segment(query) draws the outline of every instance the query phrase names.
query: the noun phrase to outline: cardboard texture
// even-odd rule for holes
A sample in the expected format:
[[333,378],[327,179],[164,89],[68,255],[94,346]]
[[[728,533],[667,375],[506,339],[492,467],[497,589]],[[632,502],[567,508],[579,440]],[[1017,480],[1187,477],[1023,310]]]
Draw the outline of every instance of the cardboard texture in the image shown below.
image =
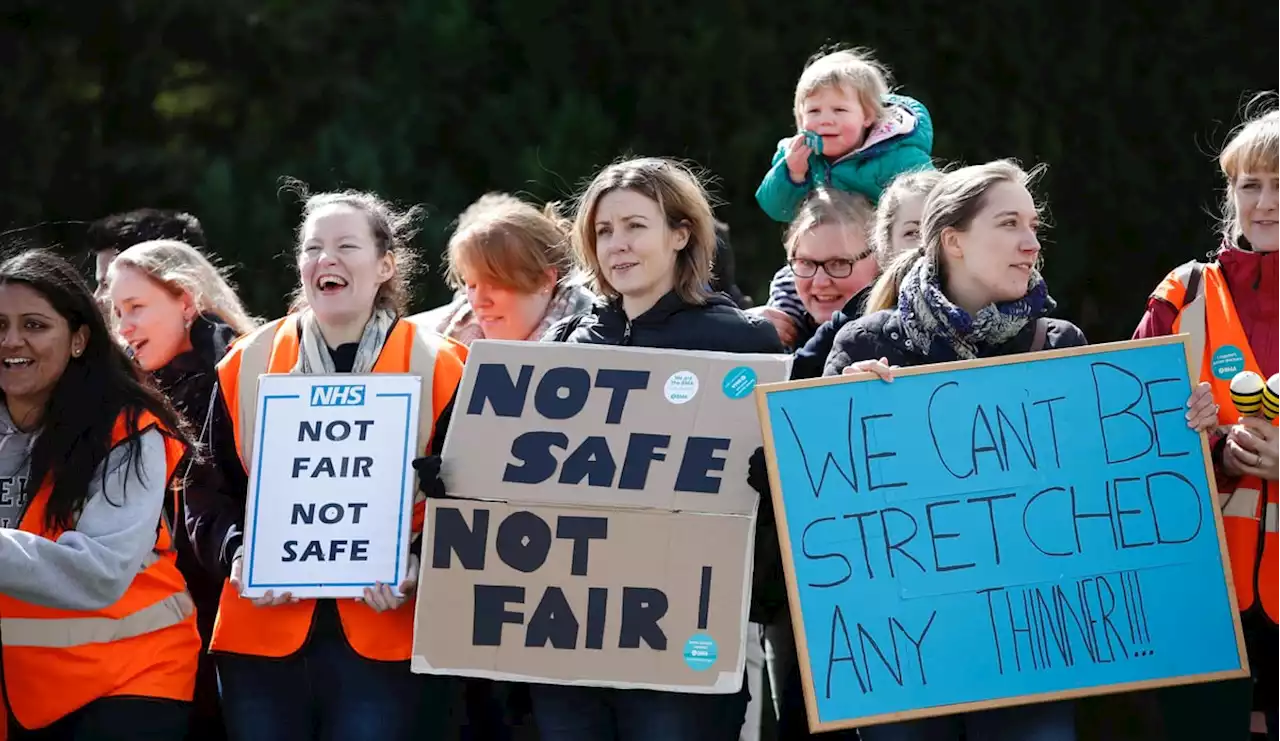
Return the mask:
[[412,663],[414,671],[516,681],[725,694],[739,690],[743,671],[757,496],[746,483],[749,457],[762,440],[752,395],[756,383],[782,382],[789,376],[790,357],[533,343],[482,341],[473,344],[443,451],[443,477],[452,500],[431,500],[425,530]]

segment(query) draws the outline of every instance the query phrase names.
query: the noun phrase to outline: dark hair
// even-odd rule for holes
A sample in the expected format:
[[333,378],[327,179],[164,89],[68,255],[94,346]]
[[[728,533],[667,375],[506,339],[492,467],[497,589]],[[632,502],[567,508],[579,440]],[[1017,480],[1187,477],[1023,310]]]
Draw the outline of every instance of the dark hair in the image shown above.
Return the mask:
[[179,211],[145,208],[111,215],[93,222],[87,229],[86,240],[89,250],[95,253],[110,250],[121,252],[134,245],[149,241],[165,239],[183,242],[199,249],[207,246],[204,232],[198,219],[189,213]]
[[[93,296],[77,270],[64,259],[47,250],[32,249],[0,263],[0,285],[22,284],[38,292],[67,322],[72,333],[85,326],[89,332],[83,354],[71,359],[55,386],[43,417],[43,429],[31,450],[27,494],[32,497],[47,477],[55,473],[45,523],[49,528],[70,529],[87,501],[91,478],[112,450],[112,433],[120,413],[124,412],[127,431],[125,467],[135,465],[141,450],[137,433],[140,414],[144,411],[154,414],[168,433],[191,445],[185,423],[162,396],[142,381],[133,363],[112,339]],[[104,482],[108,472],[103,465]]]
[[[352,190],[312,193],[302,181],[289,178],[284,181],[283,190],[291,191],[303,200],[302,218],[295,233],[295,252],[301,252],[304,229],[312,214],[325,206],[340,205],[361,212],[368,221],[379,257],[390,253],[394,264],[394,275],[379,287],[375,297],[374,308],[391,310],[398,316],[404,316],[408,312],[411,280],[417,268],[417,260],[410,244],[417,233],[417,224],[425,212],[419,205],[403,210],[374,193]],[[307,307],[303,288],[300,283],[291,298],[290,311],[299,311]]]

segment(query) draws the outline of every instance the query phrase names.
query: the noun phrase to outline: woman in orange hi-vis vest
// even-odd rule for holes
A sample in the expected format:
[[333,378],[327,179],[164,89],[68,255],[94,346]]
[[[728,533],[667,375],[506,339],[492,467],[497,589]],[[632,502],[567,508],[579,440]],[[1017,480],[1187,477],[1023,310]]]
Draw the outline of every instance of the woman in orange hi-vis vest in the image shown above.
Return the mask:
[[1278,372],[1277,333],[1277,220],[1280,216],[1280,178],[1277,155],[1280,138],[1280,112],[1273,110],[1246,123],[1221,152],[1219,163],[1227,184],[1223,240],[1211,263],[1187,262],[1169,274],[1151,295],[1146,313],[1134,336],[1138,338],[1177,333],[1190,333],[1201,380],[1211,384],[1219,410],[1219,427],[1210,438],[1235,591],[1241,609],[1253,682],[1226,682],[1161,690],[1161,702],[1170,739],[1249,739],[1251,702],[1254,696],[1265,717],[1268,737],[1274,741],[1280,733],[1277,720],[1277,588],[1277,428],[1274,420],[1242,415],[1232,405],[1229,388],[1234,375],[1248,369],[1265,379]]
[[0,535],[0,653],[10,741],[182,739],[186,732],[200,647],[193,604],[178,568],[165,508],[170,480],[188,448],[181,420],[166,402],[141,381],[132,363],[112,339],[90,291],[74,267],[52,253],[34,249],[0,264]]
[[[218,668],[228,735],[234,741],[309,741],[316,739],[399,741],[442,738],[456,680],[413,673],[409,669],[415,606],[409,596],[417,581],[420,542],[417,538],[401,584],[366,589],[362,599],[299,599],[285,592],[252,599],[240,597],[248,451],[252,449],[258,378],[263,373],[413,373],[424,378],[418,441],[427,451],[416,463],[422,497],[444,492],[439,480],[439,455],[466,355],[466,348],[404,317],[408,265],[407,232],[415,212],[401,213],[371,193],[342,192],[306,197],[296,252],[300,281],[293,312],[238,340],[218,364],[218,383],[200,441],[210,449],[209,462],[195,467],[184,485],[188,530],[198,558],[209,569],[226,578],[211,644]],[[419,499],[412,530],[420,534],[426,502]]]

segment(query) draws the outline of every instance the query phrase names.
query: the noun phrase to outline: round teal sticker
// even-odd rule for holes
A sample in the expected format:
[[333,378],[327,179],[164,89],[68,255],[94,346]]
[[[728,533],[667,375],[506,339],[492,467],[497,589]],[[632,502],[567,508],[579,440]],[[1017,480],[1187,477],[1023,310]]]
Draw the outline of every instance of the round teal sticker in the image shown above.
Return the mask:
[[726,373],[722,384],[722,388],[726,396],[733,399],[740,399],[750,394],[757,383],[757,373],[748,366],[739,366]]
[[695,671],[704,671],[710,668],[715,662],[718,654],[716,641],[708,635],[699,633],[693,636],[686,642],[684,653],[684,659],[689,667]]
[[1238,373],[1244,369],[1245,363],[1244,355],[1240,349],[1232,345],[1224,345],[1216,350],[1211,356],[1211,367],[1214,377],[1223,380],[1230,380]]

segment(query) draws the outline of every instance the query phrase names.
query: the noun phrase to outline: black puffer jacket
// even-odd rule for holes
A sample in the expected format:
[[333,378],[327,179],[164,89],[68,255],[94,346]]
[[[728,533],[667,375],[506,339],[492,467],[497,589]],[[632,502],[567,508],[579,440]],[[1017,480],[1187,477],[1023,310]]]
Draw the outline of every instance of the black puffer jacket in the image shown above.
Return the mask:
[[[956,356],[929,355],[912,346],[903,327],[899,310],[895,308],[868,315],[842,327],[837,334],[822,375],[839,375],[846,366],[859,361],[886,358],[890,365],[905,367],[957,360]],[[1041,349],[1047,350],[1087,345],[1087,340],[1079,328],[1065,320],[1044,318],[1039,320],[1045,331]],[[1036,339],[1037,322],[1029,322],[1019,334],[987,355],[994,357],[1030,352]]]
[[[217,380],[216,365],[237,337],[237,332],[216,315],[202,315],[194,321],[190,331],[192,349],[177,356],[167,365],[151,374],[153,384],[188,422],[197,434],[206,422],[212,391]],[[170,513],[171,521],[179,524],[174,531],[178,567],[186,579],[189,591],[197,607],[201,631],[207,641],[217,609],[223,582],[198,565],[185,524],[185,512]]]
[[560,322],[549,331],[549,337],[557,341],[576,343],[622,345],[679,350],[745,353],[783,353],[784,349],[773,326],[766,320],[744,313],[724,294],[714,294],[702,305],[687,303],[673,291],[662,297],[652,308],[634,319],[628,319],[617,301],[597,302],[591,313],[568,318]]

